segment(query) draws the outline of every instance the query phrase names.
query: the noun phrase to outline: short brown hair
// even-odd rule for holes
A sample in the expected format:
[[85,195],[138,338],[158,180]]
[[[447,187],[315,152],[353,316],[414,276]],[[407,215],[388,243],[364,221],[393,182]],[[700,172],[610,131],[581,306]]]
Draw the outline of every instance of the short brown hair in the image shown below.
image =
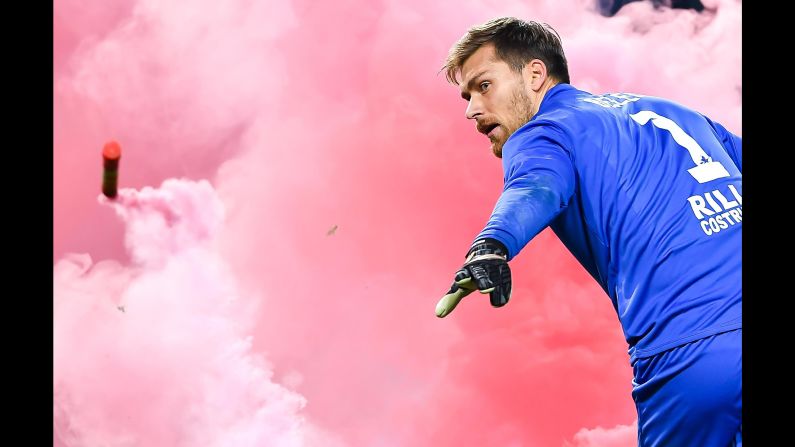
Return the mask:
[[545,63],[549,74],[561,83],[570,83],[567,62],[563,51],[560,37],[556,31],[547,24],[530,21],[525,21],[512,17],[500,17],[472,27],[450,50],[443,69],[446,73],[447,80],[452,83],[458,85],[457,75],[466,60],[483,45],[490,43],[494,44],[497,57],[506,62],[515,71],[520,72],[531,59],[539,59]]

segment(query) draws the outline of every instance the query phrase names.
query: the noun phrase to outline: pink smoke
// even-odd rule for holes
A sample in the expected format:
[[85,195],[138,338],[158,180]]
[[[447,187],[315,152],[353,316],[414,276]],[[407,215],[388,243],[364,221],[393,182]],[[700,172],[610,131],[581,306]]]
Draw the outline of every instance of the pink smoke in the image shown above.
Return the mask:
[[600,427],[593,429],[581,429],[574,437],[574,444],[565,443],[563,447],[629,447],[637,445],[637,419],[632,425],[619,425],[611,429],[607,429]]
[[[472,25],[500,14],[550,22],[562,34],[574,85],[599,93],[619,90],[670,97],[698,109],[740,134],[740,1],[706,0],[707,11],[655,9],[645,2],[629,4],[613,18],[600,17],[591,1],[579,0],[506,3],[498,12],[487,2],[265,2],[188,2],[122,1],[85,7],[79,1],[57,0],[55,6],[54,404],[56,445],[420,445],[595,445],[603,427],[616,427],[625,441],[635,419],[626,346],[609,300],[549,231],[541,234],[512,263],[515,285],[512,302],[497,311],[473,295],[442,321],[432,315],[437,299],[446,291],[471,239],[482,227],[501,188],[501,171],[483,139],[464,118],[464,103],[437,72],[449,46]],[[120,202],[98,203],[101,145],[111,137],[122,143]]]
[[[122,190],[113,207],[127,225],[126,241],[135,261],[127,267],[110,260],[93,264],[89,255],[67,257],[55,265],[54,328],[54,399],[56,443],[64,445],[205,445],[209,446],[262,445],[264,440],[274,445],[303,446],[319,432],[299,413],[306,403],[305,398],[272,381],[272,369],[263,355],[251,351],[252,301],[242,296],[228,267],[213,247],[213,237],[223,219],[223,206],[207,181],[167,180],[160,189]],[[332,436],[325,436],[310,445],[334,445]]]

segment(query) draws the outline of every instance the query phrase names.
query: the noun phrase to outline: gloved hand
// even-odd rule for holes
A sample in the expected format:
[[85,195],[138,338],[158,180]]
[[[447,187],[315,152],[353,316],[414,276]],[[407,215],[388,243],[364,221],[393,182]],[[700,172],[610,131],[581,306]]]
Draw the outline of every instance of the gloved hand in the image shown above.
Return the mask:
[[494,239],[487,238],[476,241],[467,253],[465,263],[456,273],[454,281],[449,291],[436,305],[436,316],[442,318],[449,314],[465,296],[476,290],[484,294],[489,293],[492,306],[500,307],[508,303],[511,293],[511,275],[507,260],[507,250],[503,244]]

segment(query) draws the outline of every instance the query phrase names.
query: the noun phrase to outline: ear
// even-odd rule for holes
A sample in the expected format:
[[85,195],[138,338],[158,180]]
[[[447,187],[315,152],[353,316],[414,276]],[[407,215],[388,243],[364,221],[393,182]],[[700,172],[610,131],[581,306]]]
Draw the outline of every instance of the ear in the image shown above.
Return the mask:
[[541,90],[548,77],[547,68],[544,62],[539,59],[533,59],[525,65],[522,73],[525,83],[531,91],[537,92]]

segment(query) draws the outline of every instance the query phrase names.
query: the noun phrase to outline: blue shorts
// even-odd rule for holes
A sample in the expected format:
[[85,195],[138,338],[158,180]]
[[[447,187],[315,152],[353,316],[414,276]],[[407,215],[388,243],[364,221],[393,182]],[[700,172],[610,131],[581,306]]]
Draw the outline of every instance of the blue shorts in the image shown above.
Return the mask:
[[646,358],[638,358],[632,365],[634,374],[632,395],[638,412],[638,447],[692,446],[707,447],[742,446],[742,328],[699,339]]

